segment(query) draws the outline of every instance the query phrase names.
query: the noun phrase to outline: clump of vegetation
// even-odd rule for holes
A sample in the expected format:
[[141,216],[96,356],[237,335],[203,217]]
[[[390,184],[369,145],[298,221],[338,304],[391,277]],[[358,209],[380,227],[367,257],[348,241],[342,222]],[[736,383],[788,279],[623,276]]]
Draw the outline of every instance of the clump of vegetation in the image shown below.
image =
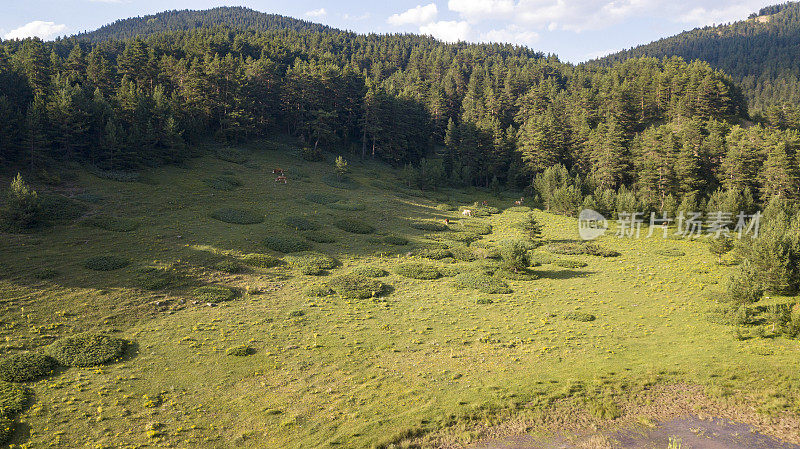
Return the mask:
[[231,274],[241,273],[243,271],[243,267],[234,261],[232,260],[224,260],[215,264],[214,268],[220,271]]
[[403,237],[394,235],[388,235],[383,238],[383,241],[388,244],[398,246],[403,246],[408,244],[409,240]]
[[349,171],[348,162],[340,155],[335,159],[334,166],[334,171],[338,179],[340,180],[346,176]]
[[126,346],[126,341],[109,335],[88,332],[60,338],[45,348],[46,354],[52,357],[62,365],[83,367],[94,366],[104,364],[120,357]]
[[231,208],[222,208],[211,213],[211,217],[215,219],[226,223],[246,225],[262,223],[264,220],[264,215],[250,210]]
[[475,289],[484,293],[497,294],[507,294],[512,292],[508,285],[503,281],[482,273],[467,272],[458,274],[453,278],[454,284],[458,287]]
[[312,231],[317,230],[321,227],[319,224],[306,218],[302,217],[287,217],[283,220],[287,227],[300,231]]
[[513,206],[508,208],[504,211],[509,212],[516,212],[520,213],[525,212],[529,212],[531,211],[530,207],[526,206]]
[[311,248],[310,244],[303,240],[295,237],[273,235],[266,237],[263,243],[268,248],[281,253],[290,253],[306,251],[310,250]]
[[325,254],[313,252],[305,252],[288,255],[283,259],[287,262],[294,268],[299,270],[302,274],[311,275],[319,275],[324,274],[327,270],[332,269],[339,265],[338,260]]
[[33,272],[32,275],[35,279],[43,280],[47,280],[56,278],[56,277],[60,276],[60,272],[54,269],[50,268],[43,268]]
[[738,304],[751,304],[760,300],[764,293],[764,288],[758,272],[749,262],[745,261],[739,268],[737,272],[732,275],[729,281],[727,289],[727,297],[729,301]]
[[441,260],[452,256],[451,250],[445,246],[429,246],[427,247],[419,248],[412,253],[416,256],[434,260]]
[[113,232],[130,232],[137,229],[140,223],[135,220],[125,218],[108,216],[95,216],[86,219],[84,222],[86,225]]
[[302,159],[306,161],[313,162],[324,161],[325,159],[324,155],[321,150],[316,146],[314,147],[302,147],[300,151],[300,155]]
[[337,210],[350,211],[362,211],[366,210],[366,206],[362,203],[352,202],[338,202],[336,203],[328,204],[327,207]]
[[215,153],[218,158],[224,161],[230,162],[238,164],[242,164],[247,163],[248,159],[247,155],[243,152],[237,149],[233,148],[220,148]]
[[543,230],[541,225],[536,218],[534,213],[530,211],[525,217],[519,224],[520,229],[525,233],[527,238],[528,238],[537,246],[541,243]]
[[192,294],[198,301],[202,302],[215,304],[217,303],[229,301],[235,298],[236,294],[235,291],[228,287],[215,285],[207,285],[195,289]]
[[422,263],[415,263],[407,263],[401,264],[395,268],[395,273],[408,278],[423,280],[432,280],[441,277],[441,274],[435,266]]
[[459,245],[457,246],[452,246],[449,250],[453,258],[459,261],[467,262],[471,262],[482,258],[482,254],[479,254],[479,250],[475,250],[470,247]]
[[51,357],[43,354],[32,352],[16,353],[0,360],[0,380],[8,382],[23,382],[35,380],[51,374],[58,367],[58,362]]
[[622,416],[622,412],[618,405],[615,402],[608,398],[596,398],[598,399],[591,400],[587,402],[587,411],[596,418],[600,419],[611,420],[616,419]]
[[586,267],[588,264],[584,262],[580,261],[564,259],[556,260],[553,263],[557,266],[564,268],[572,269],[576,269]]
[[326,285],[322,284],[316,284],[308,287],[304,290],[304,295],[311,297],[324,297],[333,294],[333,290]]
[[674,248],[666,248],[668,249],[663,249],[655,250],[654,252],[655,254],[664,256],[669,257],[680,257],[685,256],[685,252]]
[[0,416],[0,444],[4,443],[11,439],[13,435],[14,431],[14,421],[4,416]]
[[503,265],[507,269],[514,271],[518,271],[526,269],[529,265],[528,250],[528,245],[520,239],[514,239],[503,242],[500,248],[500,253]]
[[126,267],[130,264],[129,260],[121,257],[110,255],[100,256],[89,258],[84,261],[84,267],[91,270],[98,271],[112,271]]
[[379,296],[386,291],[386,285],[376,279],[356,274],[344,274],[333,278],[328,282],[328,286],[343,298],[348,299],[365,299]]
[[138,274],[136,278],[136,284],[140,287],[149,290],[158,290],[166,288],[176,282],[178,278],[173,267],[151,266],[147,266],[138,270]]
[[303,237],[313,242],[320,243],[334,243],[337,241],[335,237],[329,233],[317,231],[307,231],[302,233]]
[[569,320],[584,322],[590,322],[596,319],[595,315],[588,313],[574,311],[576,312],[571,312],[564,315],[564,319]]
[[413,221],[408,225],[413,228],[425,231],[432,231],[436,232],[449,230],[449,227],[445,224],[440,222],[434,221],[429,221],[419,220],[417,221]]
[[241,357],[245,357],[256,353],[255,349],[247,345],[241,345],[239,346],[232,347],[226,350],[226,354],[232,356]]
[[566,255],[589,255],[601,257],[617,257],[621,254],[615,251],[606,249],[591,243],[558,243],[556,244],[551,244],[546,246],[546,249],[552,253]]
[[335,222],[334,225],[338,228],[347,232],[358,234],[369,234],[375,231],[374,227],[360,220],[347,218],[348,219],[342,219]]
[[223,175],[212,178],[206,179],[204,182],[211,188],[216,190],[225,191],[232,191],[239,187],[243,185],[243,184],[239,179],[232,176],[227,176]]
[[536,252],[529,252],[529,266],[535,267],[543,265],[550,264],[554,263],[558,259],[553,256],[549,254],[540,253]]
[[40,223],[45,224],[49,224],[77,219],[85,214],[88,208],[85,204],[77,200],[58,194],[43,194],[39,196],[41,208],[40,213],[41,218]]
[[284,262],[280,259],[266,254],[254,253],[243,255],[240,259],[244,264],[254,267],[261,268],[270,268],[282,265]]
[[465,230],[479,235],[487,235],[492,233],[493,228],[491,224],[480,221],[473,220],[463,222],[463,226]]
[[442,211],[454,211],[458,209],[458,208],[452,205],[444,203],[439,203],[441,204],[437,204],[436,209]]
[[6,201],[4,206],[0,210],[0,220],[6,229],[19,230],[29,229],[35,226],[40,219],[41,205],[39,197],[36,191],[31,188],[23,179],[21,175],[18,174],[11,183],[6,194]]
[[727,236],[720,236],[716,238],[712,238],[709,244],[709,251],[718,257],[718,264],[722,264],[723,256],[733,250],[734,246],[734,242],[733,239]]
[[385,277],[388,273],[387,271],[381,268],[368,265],[361,265],[352,269],[351,273],[362,276],[370,277],[375,278]]
[[32,391],[28,388],[0,380],[0,417],[4,417],[10,419],[14,419],[18,414],[22,412],[29,403],[32,398]]
[[326,205],[334,203],[343,200],[341,196],[335,194],[323,193],[309,193],[304,196],[309,201],[318,204]]
[[440,238],[445,240],[462,243],[469,244],[480,239],[480,237],[477,233],[465,231],[461,232],[452,232],[441,234]]

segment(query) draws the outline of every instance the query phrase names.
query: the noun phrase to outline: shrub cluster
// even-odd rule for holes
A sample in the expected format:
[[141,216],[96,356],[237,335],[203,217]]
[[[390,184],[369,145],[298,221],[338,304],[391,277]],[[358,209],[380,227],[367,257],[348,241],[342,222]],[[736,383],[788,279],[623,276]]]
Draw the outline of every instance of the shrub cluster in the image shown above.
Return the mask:
[[111,271],[123,268],[129,265],[130,261],[127,259],[111,255],[100,256],[89,258],[84,261],[84,267],[91,270],[98,271]]
[[21,382],[32,381],[50,374],[58,367],[58,362],[51,357],[43,354],[31,352],[13,354],[0,360],[0,380],[8,382]]
[[452,256],[451,249],[450,251],[449,247],[443,244],[433,244],[427,246],[416,249],[412,254],[416,256],[434,260],[441,260]]
[[328,282],[328,286],[342,297],[346,299],[365,299],[379,296],[386,290],[386,285],[376,279],[356,274],[344,274],[333,278]]
[[292,253],[296,252],[307,251],[311,249],[310,244],[303,240],[295,237],[272,235],[265,238],[264,245],[268,248],[281,253]]
[[564,315],[564,319],[583,322],[588,322],[593,321],[596,319],[595,315],[589,313],[581,312],[571,312]]
[[303,217],[286,217],[283,221],[285,225],[293,229],[300,231],[310,231],[317,230],[321,227],[319,224],[313,221]]
[[530,281],[538,279],[538,276],[533,271],[525,269],[516,271],[511,270],[507,269],[499,269],[494,272],[494,276],[500,279],[504,279],[516,281]]
[[621,254],[616,251],[606,249],[591,243],[559,243],[557,244],[551,244],[546,247],[547,250],[555,254],[572,255],[589,255],[603,257],[617,257]]
[[242,345],[233,347],[227,349],[226,354],[232,356],[243,357],[251,355],[255,353],[255,349],[247,345]]
[[60,338],[45,348],[46,353],[62,365],[84,367],[100,365],[121,357],[126,345],[125,340],[102,334],[87,332]]
[[385,277],[388,273],[387,271],[381,268],[368,265],[362,265],[356,267],[351,270],[351,273],[361,276],[376,278]]
[[211,188],[216,190],[227,191],[232,191],[244,184],[238,179],[232,176],[217,176],[217,177],[206,179],[204,182]]
[[0,208],[0,219],[5,227],[11,229],[27,229],[32,227],[37,223],[40,218],[41,203],[37,192],[24,182],[20,174],[18,174],[11,183],[6,194],[6,201],[2,208]]
[[450,228],[445,224],[440,222],[434,221],[427,221],[420,220],[416,221],[412,221],[409,225],[413,228],[425,231],[436,231],[434,232],[445,231]]
[[526,206],[513,206],[508,208],[504,211],[509,212],[521,212],[519,213],[525,212],[529,212],[531,211],[530,207]]
[[335,222],[334,225],[338,228],[347,232],[358,234],[369,234],[375,231],[374,227],[360,220],[354,219],[342,219]]
[[171,267],[149,266],[138,269],[138,274],[136,278],[136,284],[140,287],[149,290],[159,290],[167,287],[174,283],[178,278]]
[[479,250],[475,250],[466,246],[458,245],[450,248],[449,251],[454,259],[465,262],[471,262],[482,258],[482,254],[479,254]]
[[405,277],[422,280],[432,280],[441,277],[441,274],[435,266],[422,263],[404,263],[396,267],[394,271],[398,274]]
[[[464,243],[469,244],[480,239],[480,237],[477,233],[466,231],[460,231],[458,232],[452,232],[441,234],[440,238],[445,240]],[[435,238],[436,236],[432,236]]]
[[240,164],[243,164],[248,161],[247,155],[241,151],[237,149],[231,148],[221,148],[216,151],[216,157],[224,161]]
[[24,410],[32,398],[32,391],[24,386],[17,385],[4,381],[0,381],[0,417],[4,417],[11,420]]
[[265,254],[255,253],[250,253],[252,254],[247,254],[241,257],[240,260],[247,265],[259,268],[270,268],[278,266],[284,263],[281,259]]
[[334,291],[326,285],[322,284],[316,284],[307,287],[304,291],[304,295],[311,297],[323,297],[331,295]]
[[340,263],[336,259],[325,254],[312,252],[305,252],[288,255],[283,259],[293,267],[299,270],[302,274],[311,275],[319,275],[324,274],[327,270],[335,268]]
[[513,292],[506,283],[501,280],[485,274],[468,272],[469,273],[461,273],[455,276],[453,279],[454,284],[458,287],[467,288],[472,288],[485,293],[496,294],[507,294]]
[[53,223],[51,222],[67,221],[76,219],[82,216],[87,212],[88,208],[85,204],[77,200],[58,194],[42,194],[40,197],[40,214],[43,221]]
[[584,262],[580,261],[563,259],[553,261],[555,265],[563,268],[574,269],[586,267],[588,264]]
[[383,241],[388,244],[398,246],[403,246],[408,244],[409,243],[408,239],[405,238],[400,236],[392,235],[388,235],[383,238]]
[[235,298],[236,294],[234,290],[224,286],[212,285],[208,285],[206,286],[198,287],[193,291],[193,295],[198,301],[215,304],[217,303],[229,301]]
[[232,260],[224,260],[215,264],[214,268],[220,271],[231,274],[241,273],[243,271],[243,267],[234,261]]
[[480,221],[471,220],[463,222],[463,226],[466,231],[472,232],[479,235],[486,235],[491,234],[493,229],[491,224]]
[[10,440],[13,435],[14,431],[14,422],[10,419],[4,416],[0,416],[0,444],[4,443]]
[[32,276],[36,279],[42,280],[46,280],[53,279],[61,275],[57,270],[50,268],[42,268],[32,273]]
[[441,204],[437,204],[436,209],[440,210],[441,211],[454,211],[458,209],[456,207],[449,204],[443,203],[439,203]]
[[211,217],[217,220],[227,223],[244,225],[261,223],[265,220],[263,214],[248,210],[232,208],[223,208],[211,213]]
[[84,224],[101,229],[114,232],[131,232],[139,227],[139,223],[135,220],[125,218],[108,216],[96,216],[85,219]]

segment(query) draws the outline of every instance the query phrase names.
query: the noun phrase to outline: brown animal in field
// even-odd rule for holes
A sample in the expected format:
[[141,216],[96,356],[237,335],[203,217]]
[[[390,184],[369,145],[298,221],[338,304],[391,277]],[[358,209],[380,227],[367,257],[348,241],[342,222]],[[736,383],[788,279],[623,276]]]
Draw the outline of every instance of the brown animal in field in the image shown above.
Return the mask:
[[444,222],[446,225],[449,225],[449,219],[445,219]]
[[282,176],[285,174],[285,170],[284,170],[280,168],[276,168],[274,169],[273,169],[272,173],[275,174]]
[[523,205],[522,204],[522,202],[518,200],[517,202],[516,200],[514,204],[517,206]]
[[287,182],[287,177],[285,176],[278,176],[275,180],[275,182],[283,183],[286,184]]

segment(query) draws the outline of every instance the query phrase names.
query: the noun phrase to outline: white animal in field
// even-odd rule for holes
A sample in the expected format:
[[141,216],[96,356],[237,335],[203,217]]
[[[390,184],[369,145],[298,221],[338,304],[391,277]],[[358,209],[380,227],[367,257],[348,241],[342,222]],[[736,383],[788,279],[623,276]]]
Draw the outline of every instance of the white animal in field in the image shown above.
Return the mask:
[[519,206],[522,205],[522,202],[518,200],[519,201],[515,201],[515,205]]
[[469,217],[472,217],[472,211],[468,209],[465,209],[462,213],[462,215]]

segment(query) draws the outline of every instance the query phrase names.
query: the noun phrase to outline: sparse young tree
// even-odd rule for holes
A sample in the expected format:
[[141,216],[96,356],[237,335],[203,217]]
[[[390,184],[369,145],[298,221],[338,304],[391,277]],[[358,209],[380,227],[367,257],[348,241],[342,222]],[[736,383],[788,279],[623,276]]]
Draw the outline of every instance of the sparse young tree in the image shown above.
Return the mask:
[[530,263],[529,257],[527,252],[528,248],[524,241],[518,240],[510,240],[501,245],[500,253],[505,267],[516,272],[526,269]]
[[334,169],[338,179],[340,180],[344,178],[347,174],[349,172],[348,163],[340,154],[335,161],[335,165]]
[[709,244],[709,248],[710,252],[718,257],[718,264],[722,264],[722,259],[724,255],[728,253],[734,248],[734,244],[733,239],[728,236],[721,235],[717,237],[712,239]]
[[0,217],[5,225],[14,229],[27,229],[33,227],[39,218],[40,205],[37,192],[30,187],[23,179],[20,173],[12,181],[7,192],[7,197],[6,204],[0,212]]

